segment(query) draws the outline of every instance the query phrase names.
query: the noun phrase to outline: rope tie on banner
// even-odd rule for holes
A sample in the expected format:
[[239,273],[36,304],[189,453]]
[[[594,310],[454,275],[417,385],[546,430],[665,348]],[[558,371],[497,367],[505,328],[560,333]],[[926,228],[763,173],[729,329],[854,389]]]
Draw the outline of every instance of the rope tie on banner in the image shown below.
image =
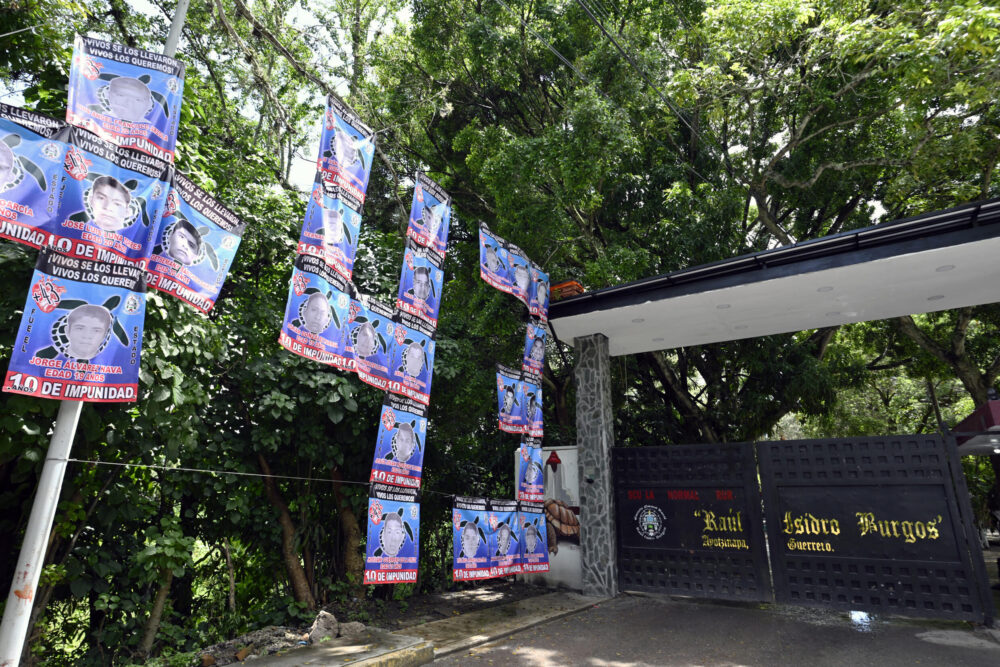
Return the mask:
[[[111,466],[127,468],[155,469],[170,472],[185,472],[218,475],[226,475],[256,478],[269,478],[279,480],[302,481],[335,484],[345,484],[361,486],[370,486],[371,482],[351,480],[335,480],[322,478],[256,473],[237,471],[170,466],[151,464],[143,464],[92,460],[72,458],[46,458],[45,461]],[[442,492],[421,488],[419,492],[433,494],[454,499],[455,494]]]

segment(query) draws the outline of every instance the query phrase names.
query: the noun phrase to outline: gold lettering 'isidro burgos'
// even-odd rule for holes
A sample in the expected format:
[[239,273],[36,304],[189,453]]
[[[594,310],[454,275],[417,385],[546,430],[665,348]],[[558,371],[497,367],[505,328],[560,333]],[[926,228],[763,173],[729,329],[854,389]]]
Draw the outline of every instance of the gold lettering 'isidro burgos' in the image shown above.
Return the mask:
[[[741,512],[730,511],[728,515],[717,515],[714,511],[703,509],[694,510],[694,516],[700,518],[704,524],[702,534],[702,547],[749,549],[746,541],[743,537],[743,529]],[[715,533],[736,533],[739,537],[720,536]]]
[[[855,512],[860,537],[873,536],[894,539],[901,539],[906,543],[912,544],[920,540],[937,540],[940,535],[939,527],[943,519],[940,515],[926,521],[906,521],[883,519],[877,517],[874,512]],[[791,537],[787,543],[788,550],[831,552],[836,551],[829,540],[804,540],[799,536],[816,537],[820,538],[841,535],[839,520],[817,517],[807,512],[794,517],[791,512],[786,512],[783,519],[783,532]]]

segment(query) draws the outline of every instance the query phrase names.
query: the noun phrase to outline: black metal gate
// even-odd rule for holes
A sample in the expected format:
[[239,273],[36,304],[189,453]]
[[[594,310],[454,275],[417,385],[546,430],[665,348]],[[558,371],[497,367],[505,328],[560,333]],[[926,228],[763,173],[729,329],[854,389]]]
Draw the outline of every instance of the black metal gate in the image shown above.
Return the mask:
[[761,518],[761,504],[753,446],[749,442],[705,445],[617,448],[613,452],[619,558],[620,589],[723,599],[772,600],[772,595]]
[[780,602],[886,613],[988,622],[993,612],[982,555],[972,526],[969,500],[954,443],[940,436],[925,435],[758,443],[758,453],[776,598]]

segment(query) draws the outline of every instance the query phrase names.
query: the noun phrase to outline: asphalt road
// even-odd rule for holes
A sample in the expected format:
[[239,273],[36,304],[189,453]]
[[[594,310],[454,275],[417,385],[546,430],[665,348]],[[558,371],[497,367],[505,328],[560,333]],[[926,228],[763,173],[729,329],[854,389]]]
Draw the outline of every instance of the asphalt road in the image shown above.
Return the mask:
[[788,667],[925,665],[935,667],[1000,666],[1000,630],[975,629],[965,624],[870,620],[853,623],[847,614],[796,607],[759,608],[631,596],[622,596],[579,613],[521,631],[500,640],[436,660],[435,665],[521,665],[535,667],[582,665],[598,667],[685,666],[747,666]]

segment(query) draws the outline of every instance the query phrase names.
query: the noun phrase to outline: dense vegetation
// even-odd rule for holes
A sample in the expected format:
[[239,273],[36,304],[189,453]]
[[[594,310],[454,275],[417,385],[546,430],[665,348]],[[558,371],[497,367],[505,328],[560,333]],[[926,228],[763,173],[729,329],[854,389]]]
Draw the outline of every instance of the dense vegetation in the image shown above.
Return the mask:
[[[424,480],[431,491],[510,497],[513,439],[496,431],[492,365],[519,358],[520,309],[478,279],[476,233],[479,219],[526,250],[557,280],[575,279],[596,288],[1000,194],[999,10],[973,1],[712,0],[532,0],[193,0],[178,55],[188,65],[177,165],[250,224],[216,311],[208,319],[171,299],[150,293],[139,401],[134,405],[86,405],[73,453],[76,458],[163,467],[70,466],[36,603],[31,648],[41,665],[123,664],[145,658],[144,636],[157,656],[187,650],[262,624],[293,620],[324,603],[358,594],[366,488],[346,482],[367,480],[381,395],[351,377],[289,355],[276,344],[305,197],[296,169],[313,160],[324,93],[337,90],[380,132],[355,277],[360,289],[387,297],[396,288],[412,171],[426,168],[455,197]],[[616,438],[623,444],[934,431],[936,404],[950,424],[984,401],[1000,374],[999,307],[989,306],[615,359]],[[53,115],[62,115],[74,31],[160,51],[175,3],[170,0],[14,0],[0,8],[0,95]],[[57,406],[56,402],[0,395],[0,535],[0,582],[9,581]],[[574,443],[572,349],[552,344],[545,373],[547,443]],[[9,358],[35,253],[3,242],[0,258],[0,357]],[[445,586],[450,550],[446,496],[423,495],[422,588]],[[993,478],[981,460],[969,465],[980,501]],[[295,480],[179,471],[161,467],[207,469],[301,478]],[[415,591],[399,586],[366,594],[407,596]],[[153,612],[157,598],[167,600],[162,618]]]

